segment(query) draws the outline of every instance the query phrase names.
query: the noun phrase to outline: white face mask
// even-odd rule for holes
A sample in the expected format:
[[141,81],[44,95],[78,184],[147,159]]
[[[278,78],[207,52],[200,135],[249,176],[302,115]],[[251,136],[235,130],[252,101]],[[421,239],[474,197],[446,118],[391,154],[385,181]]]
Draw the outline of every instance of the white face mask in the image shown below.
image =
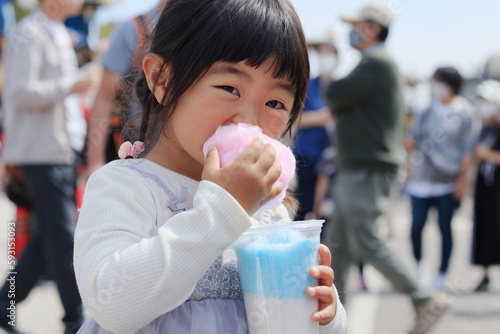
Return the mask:
[[446,85],[444,83],[433,80],[431,82],[431,93],[434,99],[435,99],[440,102],[441,102],[453,96],[451,89]]
[[478,109],[479,112],[483,120],[485,120],[496,114],[498,111],[498,106],[490,102],[484,100],[480,100],[477,105]]
[[321,75],[330,76],[334,70],[337,64],[337,60],[336,56],[330,53],[318,53],[319,66],[320,68]]

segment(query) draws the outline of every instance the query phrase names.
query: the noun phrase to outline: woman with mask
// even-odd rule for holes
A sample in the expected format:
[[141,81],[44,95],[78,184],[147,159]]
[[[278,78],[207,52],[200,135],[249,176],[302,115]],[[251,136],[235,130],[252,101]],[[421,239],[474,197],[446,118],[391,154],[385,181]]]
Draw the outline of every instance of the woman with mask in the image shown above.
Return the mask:
[[474,202],[474,228],[472,252],[472,263],[483,267],[483,276],[476,288],[477,292],[487,291],[490,283],[488,272],[489,266],[500,264],[500,209],[498,203],[500,203],[500,88],[500,82],[492,80],[486,80],[478,85],[476,92],[478,102],[477,106],[483,120],[483,127],[478,145],[475,152],[475,157],[478,163]]
[[465,191],[472,155],[479,131],[479,126],[470,103],[458,94],[462,84],[463,80],[457,69],[450,67],[441,67],[436,70],[431,79],[432,101],[431,106],[421,113],[417,119],[405,143],[406,148],[410,151],[410,166],[412,171],[406,189],[411,199],[412,215],[411,239],[414,253],[420,275],[420,262],[422,258],[422,232],[427,219],[429,208],[436,207],[438,215],[438,223],[441,234],[441,257],[439,271],[434,281],[434,287],[439,290],[445,289],[445,276],[447,272],[453,244],[452,237],[451,221]]

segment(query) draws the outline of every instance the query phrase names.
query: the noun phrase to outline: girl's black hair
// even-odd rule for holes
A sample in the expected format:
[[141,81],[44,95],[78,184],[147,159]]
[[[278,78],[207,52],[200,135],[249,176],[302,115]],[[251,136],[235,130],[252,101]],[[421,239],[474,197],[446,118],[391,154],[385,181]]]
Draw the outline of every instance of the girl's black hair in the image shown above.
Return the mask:
[[440,67],[433,73],[433,78],[444,83],[450,88],[456,96],[459,92],[463,84],[463,78],[456,68],[452,67]]
[[217,61],[222,61],[234,63],[244,61],[250,66],[257,67],[269,59],[274,59],[273,76],[277,78],[289,78],[295,88],[295,99],[285,133],[289,132],[301,113],[309,80],[309,66],[306,43],[300,21],[289,0],[168,0],[164,5],[158,22],[153,32],[149,52],[164,57],[163,71],[167,65],[169,69],[165,94],[162,103],[158,103],[148,86],[144,73],[140,73],[136,85],[136,91],[143,108],[139,140],[146,142],[146,148],[155,141],[163,129],[163,125],[169,119],[180,97]]

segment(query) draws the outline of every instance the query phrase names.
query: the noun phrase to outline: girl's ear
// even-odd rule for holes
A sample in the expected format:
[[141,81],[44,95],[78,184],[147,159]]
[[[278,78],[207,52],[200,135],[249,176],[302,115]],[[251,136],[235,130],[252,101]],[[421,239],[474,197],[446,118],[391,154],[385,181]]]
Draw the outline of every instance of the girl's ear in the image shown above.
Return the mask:
[[164,61],[163,57],[153,53],[148,53],[144,58],[142,64],[144,72],[149,88],[153,93],[155,97],[159,104],[163,104],[164,94],[165,94],[168,75],[168,66],[164,66]]

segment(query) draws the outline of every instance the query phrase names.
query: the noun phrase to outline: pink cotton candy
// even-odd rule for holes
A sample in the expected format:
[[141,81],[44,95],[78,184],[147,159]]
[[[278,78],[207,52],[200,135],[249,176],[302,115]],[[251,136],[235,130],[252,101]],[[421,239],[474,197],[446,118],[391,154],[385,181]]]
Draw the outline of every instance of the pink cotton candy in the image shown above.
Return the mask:
[[282,171],[279,181],[283,184],[283,190],[279,195],[269,201],[258,210],[265,211],[280,204],[284,198],[289,184],[293,178],[295,173],[295,158],[290,148],[280,142],[265,135],[260,127],[244,123],[238,123],[225,126],[219,126],[213,136],[208,139],[204,145],[203,150],[205,157],[210,146],[216,146],[220,157],[221,167],[225,166],[235,159],[254,139],[258,137],[262,139],[264,143],[274,145],[277,160],[281,163]]

